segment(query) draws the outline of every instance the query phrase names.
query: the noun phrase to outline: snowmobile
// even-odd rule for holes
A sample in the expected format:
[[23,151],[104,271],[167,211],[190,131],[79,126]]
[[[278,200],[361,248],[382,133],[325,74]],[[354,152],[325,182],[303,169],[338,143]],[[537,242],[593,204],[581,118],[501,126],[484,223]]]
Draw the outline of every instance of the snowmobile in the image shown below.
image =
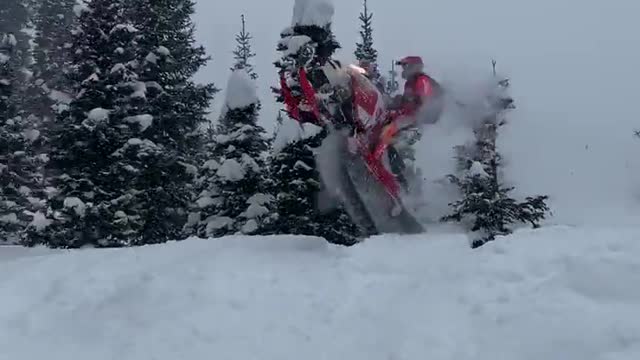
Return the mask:
[[[321,64],[308,65],[298,63],[280,72],[280,92],[290,117],[300,122],[310,122],[327,129],[329,134],[318,152],[317,159],[324,188],[342,204],[352,219],[363,231],[365,236],[389,233],[415,234],[424,232],[424,228],[409,211],[403,198],[409,194],[404,193],[396,176],[391,170],[387,152],[395,134],[383,132],[384,126],[392,120],[393,112],[387,111],[382,93],[365,75],[365,70],[355,65],[342,66],[340,62],[328,59]],[[314,58],[312,53],[306,59]]]

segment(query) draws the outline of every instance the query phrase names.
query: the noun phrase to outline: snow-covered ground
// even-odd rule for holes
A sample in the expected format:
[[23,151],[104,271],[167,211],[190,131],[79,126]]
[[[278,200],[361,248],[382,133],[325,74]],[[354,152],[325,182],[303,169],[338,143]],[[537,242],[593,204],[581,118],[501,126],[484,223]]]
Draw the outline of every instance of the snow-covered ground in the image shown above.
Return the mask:
[[551,227],[537,231],[522,231],[477,250],[469,249],[465,236],[442,233],[411,237],[376,237],[351,249],[332,246],[319,239],[289,236],[267,237],[233,237],[216,240],[190,240],[178,243],[119,250],[77,250],[0,261],[0,360],[21,360],[116,359],[120,360],[231,359],[318,359],[387,360],[392,359],[487,360],[640,360],[640,228],[596,228]]

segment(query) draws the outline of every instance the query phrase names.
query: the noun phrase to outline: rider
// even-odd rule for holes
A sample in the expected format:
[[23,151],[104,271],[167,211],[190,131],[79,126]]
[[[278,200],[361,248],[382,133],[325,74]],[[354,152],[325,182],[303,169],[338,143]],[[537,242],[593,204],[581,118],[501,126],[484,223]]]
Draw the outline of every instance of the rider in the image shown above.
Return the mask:
[[[418,56],[408,56],[395,63],[402,68],[402,78],[406,80],[403,95],[396,96],[391,102],[389,107],[391,110],[389,120],[383,129],[381,137],[386,141],[392,141],[398,134],[411,128],[416,129],[418,125],[436,123],[440,118],[443,108],[443,91],[440,84],[424,72],[424,64],[422,58]],[[402,176],[405,166],[402,158],[394,146],[389,146],[389,157],[392,170],[398,177],[401,183],[406,187],[406,181]]]

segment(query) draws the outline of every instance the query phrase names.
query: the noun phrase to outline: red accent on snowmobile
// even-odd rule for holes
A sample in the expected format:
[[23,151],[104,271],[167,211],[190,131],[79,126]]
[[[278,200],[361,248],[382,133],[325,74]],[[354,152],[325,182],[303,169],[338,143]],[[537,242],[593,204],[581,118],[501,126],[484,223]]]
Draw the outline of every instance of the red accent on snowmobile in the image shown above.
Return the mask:
[[284,74],[281,74],[280,78],[281,90],[284,98],[285,106],[286,110],[291,117],[299,122],[301,120],[298,106],[299,102],[293,96],[290,89],[287,84]]
[[[375,92],[367,91],[366,87],[352,79],[352,88],[354,92],[353,103],[355,127],[364,131],[369,134],[356,137],[360,153],[369,171],[382,186],[395,203],[400,203],[400,186],[394,174],[384,166],[382,158],[397,130],[393,125],[391,131],[386,134],[381,134],[385,124],[389,124],[389,120],[377,123],[372,129],[365,130],[363,121],[359,118],[358,109],[362,109],[371,117],[378,117],[383,116],[388,119],[394,117],[391,113],[383,112],[376,113],[379,94]],[[304,68],[298,68],[298,79],[303,93],[302,99],[295,99],[282,74],[281,79],[281,86],[287,109],[294,119],[301,122],[299,106],[305,105],[310,107],[317,125],[321,126],[326,122],[322,116],[314,88],[308,79],[307,74]]]
[[312,112],[319,123],[323,123],[319,109],[318,103],[316,98],[316,94],[315,90],[309,81],[305,69],[301,67],[299,70],[299,81],[304,97],[303,101],[305,101],[312,108]]

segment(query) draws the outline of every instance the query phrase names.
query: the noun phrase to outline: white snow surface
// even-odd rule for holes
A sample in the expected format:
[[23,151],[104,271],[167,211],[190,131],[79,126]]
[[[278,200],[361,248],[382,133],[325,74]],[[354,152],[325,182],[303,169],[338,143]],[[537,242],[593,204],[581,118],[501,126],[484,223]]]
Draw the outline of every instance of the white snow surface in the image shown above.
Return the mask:
[[298,141],[312,137],[318,134],[322,131],[322,128],[310,123],[301,124],[291,120],[285,120],[282,125],[278,129],[273,144],[273,150],[275,154],[279,153],[283,149],[289,144]]
[[296,0],[294,6],[292,23],[292,26],[299,25],[311,25],[324,26],[331,23],[335,11],[333,3],[331,0]]
[[101,108],[95,108],[89,112],[88,115],[88,119],[97,122],[99,122],[107,120],[111,111],[107,109]]
[[144,115],[139,115],[125,118],[124,120],[131,123],[135,123],[139,124],[140,128],[140,131],[144,132],[148,127],[152,125],[153,121],[153,116],[149,114],[142,114]]
[[45,357],[50,360],[85,359],[99,360],[178,359],[346,359],[361,360],[416,359],[469,360],[499,359],[538,360],[542,359],[631,360],[640,359],[640,287],[640,228],[553,227],[534,231],[522,231],[476,250],[469,249],[465,236],[439,232],[420,236],[386,236],[373,238],[352,248],[335,247],[317,238],[294,236],[258,237],[237,236],[213,240],[191,239],[183,242],[137,248],[106,250],[90,249],[45,253],[13,259],[3,258],[4,249],[0,247],[0,346],[3,359],[30,360]]
[[226,91],[226,100],[225,104],[228,109],[242,109],[258,102],[257,91],[255,81],[253,81],[245,70],[240,69],[232,72],[229,78]]
[[287,50],[283,51],[283,55],[293,55],[297,53],[300,49],[300,48],[309,43],[312,39],[305,35],[295,35],[282,39],[278,44],[285,46]]
[[226,181],[238,181],[244,179],[246,172],[245,168],[238,161],[234,159],[225,159],[218,169],[216,173],[221,178]]

